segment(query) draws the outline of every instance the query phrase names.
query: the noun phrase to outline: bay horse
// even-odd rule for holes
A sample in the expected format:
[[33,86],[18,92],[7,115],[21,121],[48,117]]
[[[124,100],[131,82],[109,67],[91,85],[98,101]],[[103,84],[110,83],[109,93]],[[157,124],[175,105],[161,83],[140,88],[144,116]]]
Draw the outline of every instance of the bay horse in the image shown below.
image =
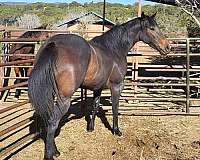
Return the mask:
[[[31,56],[21,56],[24,54],[34,54],[35,46],[35,44],[15,43],[14,45],[13,43],[8,53],[10,55],[11,55],[8,60],[10,62],[20,60],[26,60],[34,58]],[[41,41],[46,39],[49,38],[49,33],[45,31],[27,31],[17,38],[18,39],[25,39],[25,38],[34,40],[39,40]],[[27,77],[29,76],[32,69],[33,68],[27,67],[20,67],[21,64],[18,64],[19,67],[15,67],[14,70],[17,78],[14,82],[14,84],[20,83],[28,80],[23,78],[21,79],[18,77]],[[49,24],[45,24],[41,26],[33,29],[40,30],[47,29],[48,25]],[[19,98],[21,91],[21,89],[16,89],[15,96],[17,98]],[[11,69],[9,66],[6,71],[6,77],[9,77],[10,75]],[[8,84],[9,79],[5,79],[3,85],[4,87],[9,85]],[[34,63],[28,63],[24,64],[21,65],[25,66],[29,66],[33,64]],[[1,93],[1,97],[2,97],[4,93]]]
[[91,114],[88,131],[93,131],[95,116],[99,106],[101,93],[103,89],[109,88],[111,91],[113,118],[113,124],[112,133],[115,135],[121,136],[122,134],[118,126],[118,111],[120,94],[123,88],[123,82],[127,69],[127,54],[136,42],[142,41],[148,44],[155,49],[159,51],[162,55],[166,55],[170,50],[168,41],[165,38],[161,32],[155,20],[155,14],[149,17],[142,12],[142,16],[129,21],[120,25],[115,26],[110,30],[100,36],[94,38],[88,42],[80,36],[71,34],[61,34],[51,37],[39,50],[37,55],[36,62],[28,82],[28,93],[30,101],[36,112],[44,121],[46,134],[44,159],[48,160],[52,160],[54,156],[60,156],[55,143],[54,136],[60,120],[70,107],[70,98],[79,87],[89,89],[94,91],[93,104],[93,110]]

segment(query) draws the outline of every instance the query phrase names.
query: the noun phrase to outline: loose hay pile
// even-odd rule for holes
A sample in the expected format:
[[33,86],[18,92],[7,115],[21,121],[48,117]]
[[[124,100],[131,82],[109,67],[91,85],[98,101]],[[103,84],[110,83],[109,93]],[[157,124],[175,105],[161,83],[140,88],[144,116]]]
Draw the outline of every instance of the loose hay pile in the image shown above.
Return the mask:
[[[97,117],[96,122],[95,131],[91,133],[86,133],[86,122],[84,118],[73,120],[67,123],[62,127],[60,135],[56,138],[56,142],[61,155],[56,159],[61,160],[112,160],[153,160],[164,159],[195,160],[200,159],[200,117],[178,116],[168,116],[164,117],[158,116],[151,117],[143,116],[127,117],[129,116],[120,116],[120,125],[124,135],[121,137],[113,136]],[[40,139],[11,158],[14,160],[39,160],[43,159],[43,155],[44,145],[41,139]],[[111,122],[111,116],[107,116],[109,122]]]

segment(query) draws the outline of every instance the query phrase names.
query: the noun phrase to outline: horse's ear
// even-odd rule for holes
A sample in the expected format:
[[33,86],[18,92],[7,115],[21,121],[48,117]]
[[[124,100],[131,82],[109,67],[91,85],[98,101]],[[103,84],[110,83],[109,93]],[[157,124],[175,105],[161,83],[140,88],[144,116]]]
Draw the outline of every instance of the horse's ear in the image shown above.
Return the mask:
[[157,13],[157,12],[155,13],[150,17],[155,18]]
[[145,16],[144,12],[142,12],[141,15],[142,18],[146,17]]

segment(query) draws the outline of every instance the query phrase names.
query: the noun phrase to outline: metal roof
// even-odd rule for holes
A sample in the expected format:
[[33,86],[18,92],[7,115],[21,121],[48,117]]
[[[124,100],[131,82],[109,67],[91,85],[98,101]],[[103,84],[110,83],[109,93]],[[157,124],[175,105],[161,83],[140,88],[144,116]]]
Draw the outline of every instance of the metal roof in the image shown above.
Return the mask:
[[[171,5],[176,6],[178,6],[178,4],[176,0],[146,0],[144,1],[149,1],[159,3]],[[200,7],[200,0],[182,0],[179,2],[187,4],[194,4],[195,3],[199,9]]]
[[[86,17],[84,16],[95,15],[93,16],[97,17],[102,20],[103,23],[103,17],[94,12],[91,11],[91,12],[86,13],[80,16],[76,17],[61,24],[56,27],[59,27],[64,26],[64,25],[76,22],[77,21],[81,18]],[[105,18],[105,24],[108,25],[115,25],[115,23]],[[99,20],[98,22],[100,22]]]

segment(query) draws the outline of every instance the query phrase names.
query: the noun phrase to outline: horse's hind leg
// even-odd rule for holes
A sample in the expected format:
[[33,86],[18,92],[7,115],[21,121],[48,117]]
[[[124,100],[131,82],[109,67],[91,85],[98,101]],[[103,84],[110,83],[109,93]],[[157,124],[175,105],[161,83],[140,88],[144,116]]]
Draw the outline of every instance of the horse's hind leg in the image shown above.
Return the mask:
[[45,148],[45,152],[44,159],[47,160],[53,160],[53,156],[57,156],[56,157],[60,155],[59,151],[58,151],[56,146],[54,137],[55,135],[56,130],[58,127],[60,121],[63,116],[68,110],[70,106],[70,99],[68,98],[64,99],[62,99],[63,101],[63,105],[61,106],[56,105],[53,110],[47,125],[46,129],[46,133]]
[[91,132],[92,131],[94,130],[94,125],[96,114],[99,108],[100,104],[100,98],[102,90],[96,90],[98,91],[94,91],[93,104],[92,112],[89,116],[89,122],[87,127],[87,131]]
[[53,155],[54,157],[55,152],[57,149],[56,147],[54,138],[55,132],[58,126],[59,122],[59,120],[57,119],[51,119],[49,122],[49,123],[46,129],[46,133],[47,133],[46,137],[45,148],[45,152],[44,159],[47,160],[53,160]]

